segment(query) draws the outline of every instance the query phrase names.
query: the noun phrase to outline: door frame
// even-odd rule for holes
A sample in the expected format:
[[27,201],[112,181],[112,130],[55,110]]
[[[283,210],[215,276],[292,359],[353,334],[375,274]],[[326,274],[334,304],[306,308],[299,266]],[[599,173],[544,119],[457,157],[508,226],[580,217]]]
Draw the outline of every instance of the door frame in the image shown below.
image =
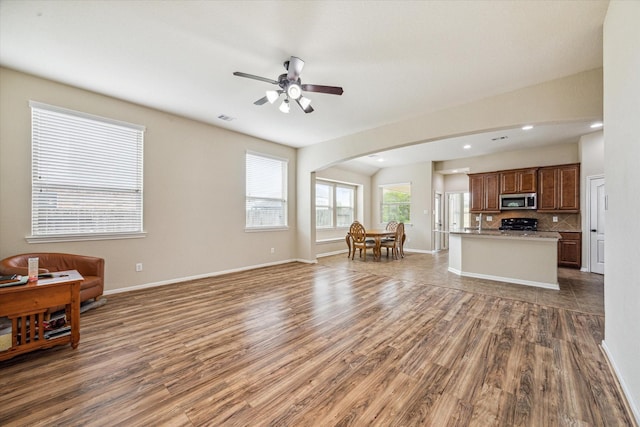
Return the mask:
[[[586,187],[585,210],[586,211],[582,243],[584,249],[586,245],[586,266],[585,264],[583,255],[583,268],[580,270],[586,272],[591,272],[591,254],[592,256],[591,243],[592,235],[590,226],[591,222],[591,185],[594,180],[599,179],[605,180],[605,184],[606,186],[605,174],[598,174],[596,175],[591,175],[587,177]],[[606,210],[607,201],[605,194],[605,212]]]

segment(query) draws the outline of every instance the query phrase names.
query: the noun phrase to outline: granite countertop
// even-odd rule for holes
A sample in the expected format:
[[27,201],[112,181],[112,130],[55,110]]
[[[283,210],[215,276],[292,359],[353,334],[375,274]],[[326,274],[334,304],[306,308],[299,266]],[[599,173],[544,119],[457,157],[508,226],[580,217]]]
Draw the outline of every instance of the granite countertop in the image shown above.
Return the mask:
[[473,229],[451,229],[448,233],[454,234],[469,235],[493,237],[520,238],[547,239],[560,239],[561,237],[559,233],[554,231],[521,231],[511,230],[485,229],[481,230]]

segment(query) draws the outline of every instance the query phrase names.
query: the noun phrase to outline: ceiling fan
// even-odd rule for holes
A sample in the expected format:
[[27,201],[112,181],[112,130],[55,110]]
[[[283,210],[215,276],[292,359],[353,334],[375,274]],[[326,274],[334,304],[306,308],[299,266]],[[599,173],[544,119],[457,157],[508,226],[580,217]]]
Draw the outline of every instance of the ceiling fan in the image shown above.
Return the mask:
[[279,99],[280,95],[285,94],[285,98],[279,109],[284,113],[288,113],[290,109],[289,103],[292,99],[298,104],[305,113],[310,113],[314,111],[310,104],[311,100],[302,95],[303,91],[338,95],[342,95],[343,91],[341,87],[310,84],[301,84],[300,74],[304,65],[304,61],[297,57],[291,56],[289,60],[285,61],[283,65],[287,72],[279,76],[277,80],[266,78],[237,71],[232,74],[238,76],[258,80],[277,85],[280,89],[267,91],[265,96],[254,102],[255,105],[262,105],[268,101],[272,104]]

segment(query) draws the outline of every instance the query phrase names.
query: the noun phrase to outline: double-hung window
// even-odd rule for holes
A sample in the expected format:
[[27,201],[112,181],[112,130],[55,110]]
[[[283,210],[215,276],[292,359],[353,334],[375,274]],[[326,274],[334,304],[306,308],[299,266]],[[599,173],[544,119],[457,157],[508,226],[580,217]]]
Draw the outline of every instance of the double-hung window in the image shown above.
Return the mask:
[[287,172],[288,160],[256,153],[246,152],[246,229],[255,229],[282,228],[287,227]]
[[137,237],[143,234],[143,143],[144,127],[31,101],[32,121],[32,233],[28,241],[67,240]]
[[355,215],[355,203],[356,187],[348,184],[316,179],[316,228],[331,228],[348,227],[354,221]]
[[402,184],[382,185],[381,188],[381,218],[383,223],[394,221],[408,223],[410,222],[411,192],[411,185],[408,183],[400,183]]

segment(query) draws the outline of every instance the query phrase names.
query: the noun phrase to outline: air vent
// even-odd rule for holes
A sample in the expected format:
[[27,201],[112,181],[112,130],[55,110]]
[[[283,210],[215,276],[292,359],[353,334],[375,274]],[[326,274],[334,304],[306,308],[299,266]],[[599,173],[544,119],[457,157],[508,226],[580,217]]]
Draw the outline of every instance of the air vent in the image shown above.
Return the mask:
[[217,118],[225,121],[231,121],[235,119],[235,118],[222,114],[217,117]]
[[497,137],[490,139],[493,141],[497,141],[504,140],[508,139],[508,136],[499,136],[501,137]]

